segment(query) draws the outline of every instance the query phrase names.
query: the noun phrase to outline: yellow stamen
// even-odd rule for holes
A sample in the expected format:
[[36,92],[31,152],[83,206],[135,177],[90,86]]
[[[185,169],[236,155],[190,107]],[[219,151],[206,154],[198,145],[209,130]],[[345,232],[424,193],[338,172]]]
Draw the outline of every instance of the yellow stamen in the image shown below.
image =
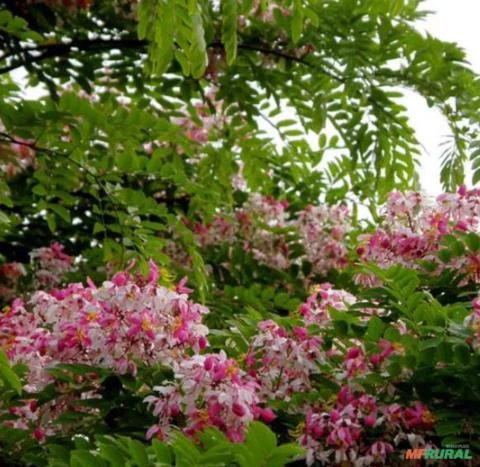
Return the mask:
[[76,334],[78,341],[81,342],[85,339],[86,336],[84,330],[82,329],[77,329]]
[[174,331],[176,331],[182,327],[183,323],[183,321],[181,317],[176,317],[174,323]]
[[304,433],[305,429],[305,422],[300,422],[295,428],[288,430],[289,435],[293,438],[297,438],[301,436]]
[[394,347],[395,351],[399,352],[403,352],[404,348],[402,344],[398,342],[395,342],[391,345]]
[[208,411],[207,409],[202,409],[198,411],[198,417],[201,421],[208,422],[209,418]]
[[96,312],[91,312],[87,313],[87,321],[89,322],[96,321],[98,318],[98,313]]
[[237,368],[233,365],[229,365],[228,367],[227,365],[226,372],[227,376],[231,377],[235,375],[237,372]]
[[312,295],[319,292],[321,289],[320,285],[316,284],[316,285],[311,286],[308,290],[309,295]]
[[151,331],[153,328],[152,324],[149,319],[144,319],[142,322],[142,323],[141,327],[143,331]]
[[433,424],[436,420],[435,416],[428,410],[425,410],[422,416],[422,418],[423,422],[429,424]]
[[15,343],[16,339],[16,336],[14,335],[9,335],[7,339],[1,343],[0,347],[7,351],[10,350]]

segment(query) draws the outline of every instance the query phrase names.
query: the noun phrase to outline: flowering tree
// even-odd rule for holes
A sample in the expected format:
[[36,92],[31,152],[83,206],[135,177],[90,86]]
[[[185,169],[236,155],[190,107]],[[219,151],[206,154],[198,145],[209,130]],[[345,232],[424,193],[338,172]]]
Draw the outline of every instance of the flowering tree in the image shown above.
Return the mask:
[[[456,46],[419,33],[414,26],[424,15],[417,0],[259,0],[110,0],[0,0],[0,303],[0,464],[45,466],[202,465],[403,465],[406,450],[419,447],[439,456],[445,446],[466,445],[471,455],[480,455],[480,379],[480,190],[468,188],[464,172],[469,161],[474,185],[478,180],[479,79],[465,64],[464,53]],[[443,113],[452,129],[442,156],[441,182],[445,192],[434,198],[422,193],[415,168],[421,153],[402,100],[404,89],[415,91]]]

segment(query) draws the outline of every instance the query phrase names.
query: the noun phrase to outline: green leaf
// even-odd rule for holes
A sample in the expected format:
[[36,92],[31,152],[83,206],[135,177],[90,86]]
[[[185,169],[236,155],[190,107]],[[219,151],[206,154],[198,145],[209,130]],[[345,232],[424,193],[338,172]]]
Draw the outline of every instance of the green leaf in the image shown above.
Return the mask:
[[115,446],[103,443],[99,443],[99,448],[101,457],[107,461],[113,467],[122,467],[126,465],[126,459],[121,450],[116,447]]
[[70,213],[66,208],[60,205],[49,204],[49,208],[53,211],[63,220],[69,224],[70,224],[71,220]]
[[175,453],[176,460],[178,466],[198,465],[199,460],[201,456],[200,452],[193,442],[181,433],[175,433],[173,437],[173,442],[172,446]]
[[136,440],[130,438],[129,443],[129,450],[131,454],[133,459],[138,467],[147,467],[150,465],[148,459],[146,448],[143,444]]
[[454,346],[454,358],[457,363],[461,365],[468,365],[470,361],[471,355],[471,351],[468,345],[466,344],[460,344]]
[[193,78],[199,78],[203,76],[208,62],[207,58],[205,37],[202,18],[199,13],[195,13],[191,18],[192,24],[192,29],[191,44],[189,53],[191,64],[191,73]]
[[269,457],[268,462],[268,467],[282,467],[284,466],[293,460],[304,455],[304,449],[297,444],[293,443],[283,444],[275,448],[273,454]]
[[46,215],[46,218],[47,224],[49,228],[52,233],[55,233],[57,226],[56,222],[55,217],[52,213],[48,212]]
[[160,463],[168,466],[173,464],[173,456],[170,448],[167,444],[163,443],[156,439],[152,440],[152,445],[155,453],[156,459]]
[[369,320],[368,324],[367,329],[365,336],[368,339],[376,342],[382,335],[385,326],[381,319],[375,316],[374,316]]
[[4,212],[0,211],[0,224],[8,224],[10,223],[10,219]]
[[471,251],[477,253],[480,249],[480,236],[474,232],[470,232],[465,235],[465,242],[468,247]]
[[303,30],[304,22],[304,15],[303,11],[302,0],[294,0],[293,3],[291,30],[292,34],[292,39],[294,43],[298,42],[301,36]]
[[237,52],[237,25],[238,23],[237,0],[224,0],[221,2],[222,14],[222,42],[224,45],[226,53],[228,65],[231,65],[235,60]]
[[439,251],[438,251],[437,255],[440,260],[445,264],[450,262],[452,258],[452,254],[448,249],[444,249]]
[[444,341],[445,342],[440,343],[437,348],[437,357],[439,361],[446,362],[451,362],[453,356],[452,347],[450,344]]
[[272,455],[277,443],[275,434],[265,425],[259,422],[252,422],[248,430],[246,438],[245,447],[253,453],[256,460],[260,461],[268,458]]
[[99,457],[92,454],[89,451],[80,449],[71,452],[70,467],[100,467],[107,466],[106,462]]
[[20,394],[22,390],[22,384],[20,379],[17,375],[11,368],[11,366],[7,356],[6,355],[3,350],[0,349],[0,379],[9,387],[13,389]]

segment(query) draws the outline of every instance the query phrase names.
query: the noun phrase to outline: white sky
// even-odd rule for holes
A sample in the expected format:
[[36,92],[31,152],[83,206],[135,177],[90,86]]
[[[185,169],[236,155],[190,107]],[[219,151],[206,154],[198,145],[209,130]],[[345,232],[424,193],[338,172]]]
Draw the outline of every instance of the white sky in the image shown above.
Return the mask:
[[[424,10],[434,11],[421,26],[434,36],[446,41],[457,42],[466,52],[468,60],[475,71],[480,74],[480,51],[479,47],[480,31],[478,20],[480,16],[480,0],[426,0],[423,5]],[[441,152],[439,146],[444,136],[449,133],[448,126],[438,110],[429,109],[423,99],[409,94],[407,104],[412,125],[415,130],[420,141],[424,146],[426,151],[421,160],[422,164],[420,174],[421,182],[424,189],[431,194],[438,194],[441,190],[439,181],[440,163],[440,156]],[[467,178],[467,184],[472,183]]]

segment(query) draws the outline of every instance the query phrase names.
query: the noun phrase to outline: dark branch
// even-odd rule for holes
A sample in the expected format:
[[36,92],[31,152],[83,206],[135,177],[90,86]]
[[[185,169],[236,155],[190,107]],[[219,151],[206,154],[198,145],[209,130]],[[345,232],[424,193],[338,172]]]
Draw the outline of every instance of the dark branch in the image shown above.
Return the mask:
[[[74,40],[68,43],[63,43],[41,44],[34,47],[25,47],[18,51],[18,54],[26,54],[29,59],[15,61],[9,65],[0,69],[0,74],[4,74],[21,67],[29,64],[38,63],[51,58],[67,56],[76,51],[91,51],[96,52],[115,49],[143,49],[148,45],[148,41],[133,38],[115,39],[84,39]],[[282,50],[269,48],[268,46],[256,45],[244,43],[237,46],[239,50],[254,52],[258,52],[262,54],[284,59],[291,62],[298,63],[313,69],[316,69],[322,73],[329,76],[337,81],[344,82],[343,78],[316,64],[305,60],[305,58],[296,56],[288,53]],[[208,45],[211,48],[224,48],[220,42],[214,42]],[[38,52],[41,54],[35,56],[30,53]]]
[[[59,43],[43,44],[33,47],[25,47],[18,51],[18,54],[26,54],[29,59],[15,61],[9,65],[0,69],[0,74],[4,74],[26,65],[41,62],[50,58],[61,57],[67,56],[76,50],[81,51],[91,51],[96,52],[115,49],[125,49],[130,48],[134,49],[143,48],[148,44],[146,41],[141,41],[137,39],[94,39],[90,40],[74,40],[68,43]],[[32,53],[39,52],[39,55],[32,55]],[[2,59],[6,58],[5,55]]]

